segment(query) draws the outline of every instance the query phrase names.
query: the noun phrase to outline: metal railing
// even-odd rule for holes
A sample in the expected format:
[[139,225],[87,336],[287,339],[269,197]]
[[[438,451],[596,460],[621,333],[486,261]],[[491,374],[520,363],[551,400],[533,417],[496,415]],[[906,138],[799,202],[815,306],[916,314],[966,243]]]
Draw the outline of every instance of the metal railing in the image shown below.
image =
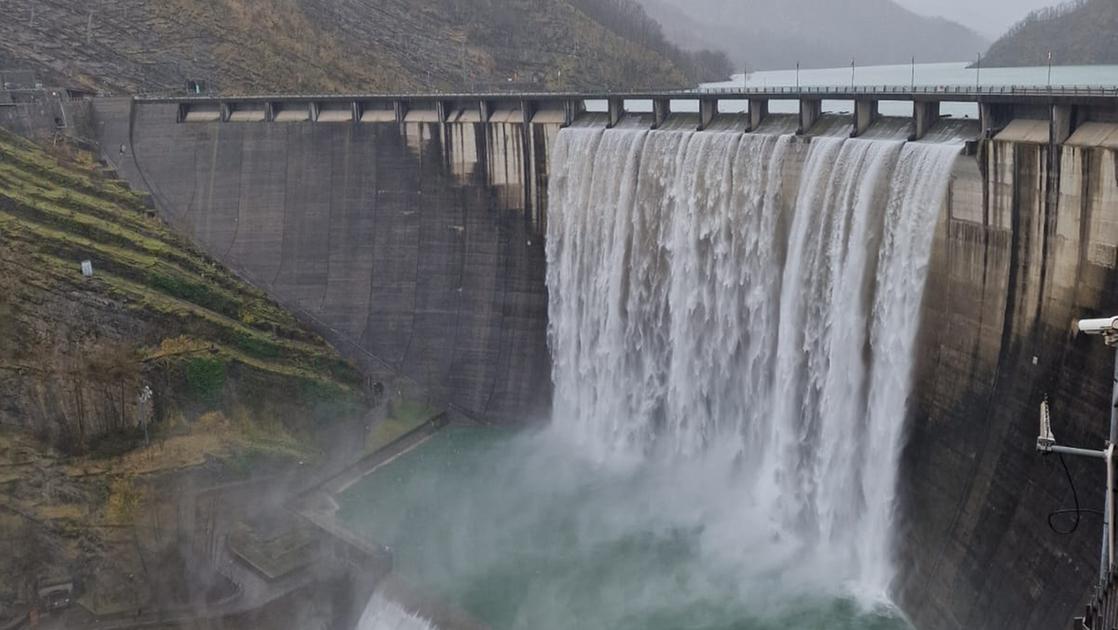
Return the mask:
[[978,96],[1001,95],[1042,96],[1054,95],[1118,97],[1118,86],[1088,85],[1053,85],[1049,86],[1027,85],[983,86],[945,85],[923,86],[887,85],[859,85],[855,86],[816,86],[732,87],[702,88],[690,91],[700,95],[709,94],[751,94],[764,95],[779,94],[800,95],[857,94],[876,95],[880,94],[901,95],[967,95]]
[[1118,626],[1118,582],[1114,573],[1110,573],[1104,583],[1099,585],[1094,596],[1087,605],[1084,615],[1075,619],[1072,625],[1072,630],[1110,630]]
[[140,101],[247,101],[286,100],[290,101],[383,100],[453,100],[486,99],[554,100],[649,99],[701,99],[713,96],[726,97],[741,97],[760,96],[770,98],[786,97],[790,99],[814,96],[844,98],[856,96],[881,97],[956,96],[969,99],[994,96],[1118,98],[1118,86],[1092,85],[1015,85],[993,86],[952,85],[915,86],[883,84],[879,85],[786,86],[760,87],[734,86],[679,89],[621,90],[604,89],[589,91],[513,91],[459,92],[446,91],[367,94],[342,94],[198,95],[144,94],[135,97]]

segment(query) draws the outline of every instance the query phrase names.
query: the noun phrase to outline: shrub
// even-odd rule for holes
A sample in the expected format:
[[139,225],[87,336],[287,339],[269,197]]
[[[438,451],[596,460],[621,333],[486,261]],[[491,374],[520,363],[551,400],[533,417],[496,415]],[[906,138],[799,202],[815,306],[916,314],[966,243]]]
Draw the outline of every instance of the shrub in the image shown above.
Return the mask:
[[227,367],[225,362],[218,358],[208,358],[201,357],[191,359],[186,365],[185,371],[186,381],[189,393],[198,401],[216,405],[221,399],[227,376]]

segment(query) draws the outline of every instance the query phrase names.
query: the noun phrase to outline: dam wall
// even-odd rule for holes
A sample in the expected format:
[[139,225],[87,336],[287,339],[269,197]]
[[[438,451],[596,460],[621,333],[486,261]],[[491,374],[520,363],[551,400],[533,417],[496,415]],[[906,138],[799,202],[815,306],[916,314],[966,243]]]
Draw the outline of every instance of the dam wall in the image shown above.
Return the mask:
[[[1047,122],[1018,120],[984,144],[978,159],[959,160],[948,203],[937,229],[924,310],[919,372],[910,435],[902,459],[900,502],[901,602],[920,628],[1067,628],[1098,576],[1101,521],[1097,515],[1084,514],[1075,532],[1059,536],[1048,527],[1049,512],[1074,507],[1071,490],[1057,456],[1035,453],[1040,401],[1049,396],[1053,430],[1060,443],[1102,449],[1108,428],[1114,352],[1097,337],[1075,336],[1071,326],[1074,319],[1118,312],[1116,257],[1118,241],[1118,165],[1108,123],[1087,122],[1060,145],[1048,143]],[[1100,510],[1105,492],[1105,468],[1099,461],[1066,457],[1083,509]],[[1076,519],[1067,514],[1054,521],[1059,529],[1070,530]],[[1028,126],[1037,133],[1017,133]]]
[[492,421],[520,421],[548,407],[550,386],[546,339],[545,253],[538,223],[545,181],[530,174],[546,172],[537,161],[559,124],[533,125],[528,135],[522,122],[440,125],[419,114],[414,122],[353,125],[303,121],[262,124],[176,122],[178,106],[165,104],[134,105],[126,99],[96,101],[94,121],[106,158],[133,186],[150,192],[164,218],[218,260],[302,316],[375,379],[418,390],[466,414]]
[[[692,114],[672,113],[665,99],[656,100],[652,115],[631,115],[617,99],[598,115],[563,107],[531,109],[498,102],[478,116],[452,102],[414,109],[377,108],[286,113],[265,101],[212,109],[170,103],[97,99],[93,122],[107,158],[133,186],[151,192],[162,215],[218,259],[301,314],[378,379],[397,373],[462,411],[492,421],[516,422],[545,413],[551,390],[543,237],[547,211],[548,147],[563,125],[797,134],[780,166],[783,188],[794,192],[813,136],[969,141],[958,157],[936,231],[920,330],[912,411],[901,461],[897,527],[898,601],[920,630],[1064,628],[1085,601],[1098,573],[1099,519],[1086,513],[1073,534],[1059,536],[1047,527],[1049,511],[1071,507],[1071,494],[1058,460],[1035,453],[1038,405],[1046,393],[1052,403],[1054,431],[1060,442],[1098,449],[1105,438],[1113,354],[1099,340],[1073,336],[1072,319],[1118,312],[1115,269],[1118,252],[1118,137],[1105,106],[1079,112],[1070,105],[1014,107],[999,101],[981,105],[981,123],[938,120],[935,108],[918,102],[912,120],[877,118],[871,105],[862,105],[856,117],[827,115],[810,105],[791,117],[768,115],[766,102],[744,115],[719,113],[717,103]],[[1083,508],[1101,506],[1103,470],[1096,462],[1067,459]]]

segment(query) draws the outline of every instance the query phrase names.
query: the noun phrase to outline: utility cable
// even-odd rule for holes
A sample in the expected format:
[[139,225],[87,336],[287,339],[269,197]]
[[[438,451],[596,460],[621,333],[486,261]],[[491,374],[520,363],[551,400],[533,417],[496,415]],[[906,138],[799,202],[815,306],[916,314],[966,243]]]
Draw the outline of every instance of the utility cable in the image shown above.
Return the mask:
[[[1103,516],[1102,510],[1081,508],[1074,479],[1062,454],[1056,453],[1057,457],[1062,467],[1073,497],[1074,508],[1065,508],[1052,511],[1047,516],[1048,527],[1058,535],[1069,535],[1077,531],[1083,514],[1089,514]],[[1074,514],[1070,529],[1060,529],[1054,522],[1055,518],[1065,514]]]

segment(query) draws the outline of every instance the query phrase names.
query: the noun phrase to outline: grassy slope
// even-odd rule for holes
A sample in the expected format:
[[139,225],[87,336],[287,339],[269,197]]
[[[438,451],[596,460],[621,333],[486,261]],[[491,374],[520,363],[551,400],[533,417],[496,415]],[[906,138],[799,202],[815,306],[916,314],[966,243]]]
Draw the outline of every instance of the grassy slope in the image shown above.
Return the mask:
[[1052,51],[1053,62],[1062,65],[1095,64],[1118,64],[1118,4],[1113,0],[1091,0],[1054,11],[1034,13],[993,44],[982,61],[986,66],[1040,66],[1047,64],[1048,52]]
[[[147,572],[149,567],[181,567],[176,530],[179,488],[211,485],[318,461],[329,446],[326,423],[357,419],[366,411],[362,377],[326,343],[269,300],[175,236],[147,212],[142,199],[99,172],[89,156],[63,146],[47,149],[0,130],[0,540],[11,541],[13,553],[0,553],[0,599],[18,611],[32,602],[34,580],[47,569],[80,579],[84,604],[101,612],[135,609],[184,597],[183,570]],[[146,383],[156,391],[147,431],[135,426],[142,417],[136,395]],[[93,260],[94,278],[83,278],[78,265],[84,259]]]
[[[360,397],[360,375],[320,338],[302,327],[292,316],[171,233],[145,209],[142,199],[118,184],[100,178],[90,163],[61,161],[31,143],[0,130],[0,239],[8,282],[24,289],[2,300],[26,321],[41,320],[49,315],[35,313],[48,294],[72,294],[87,303],[103,303],[106,317],[125,318],[131,331],[125,340],[145,371],[156,371],[171,395],[190,386],[190,370],[214,364],[255,376],[258,382],[294,385],[296,390],[355,400]],[[35,335],[16,329],[0,329],[0,341],[7,341],[10,361],[58,351],[49,340],[39,340],[40,349],[33,347]],[[82,279],[76,262],[85,259],[92,260],[96,273],[92,279]],[[96,322],[90,322],[92,329],[80,334],[97,336]]]
[[685,85],[689,79],[667,59],[610,31],[563,0],[171,0],[122,0],[100,8],[75,0],[7,0],[4,13],[14,19],[0,20],[0,59],[20,59],[52,81],[66,80],[102,90],[131,92],[181,90],[186,78],[206,78],[225,92],[341,92],[431,89],[480,89],[512,86],[567,87]]

